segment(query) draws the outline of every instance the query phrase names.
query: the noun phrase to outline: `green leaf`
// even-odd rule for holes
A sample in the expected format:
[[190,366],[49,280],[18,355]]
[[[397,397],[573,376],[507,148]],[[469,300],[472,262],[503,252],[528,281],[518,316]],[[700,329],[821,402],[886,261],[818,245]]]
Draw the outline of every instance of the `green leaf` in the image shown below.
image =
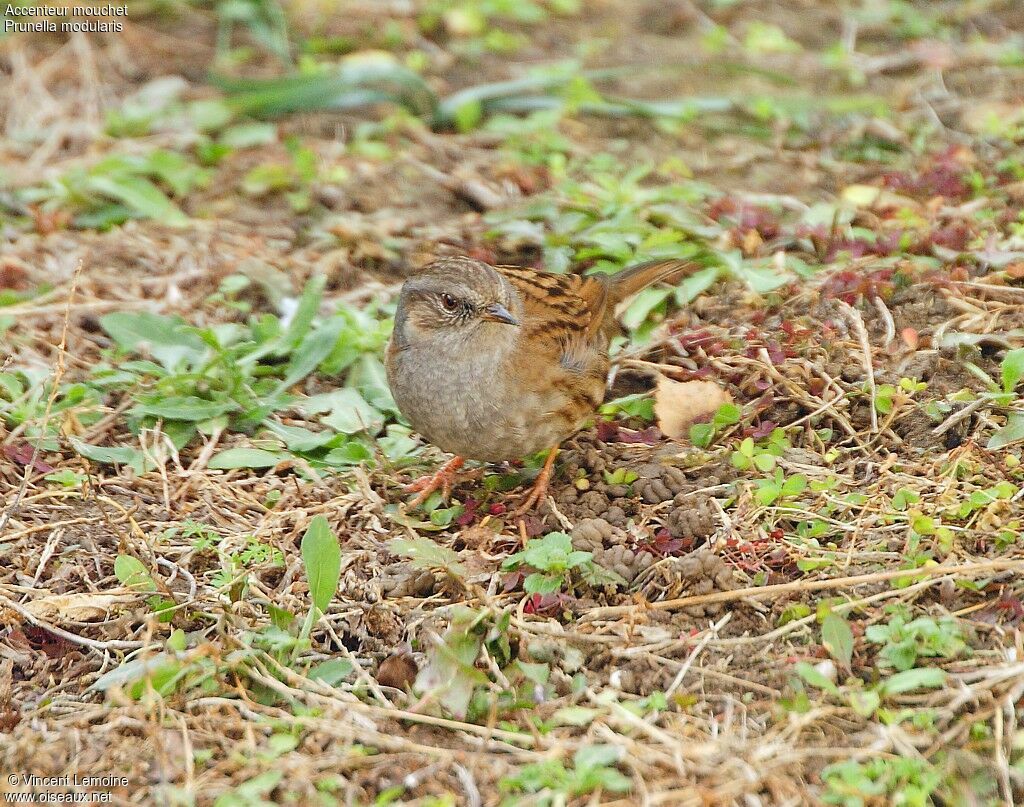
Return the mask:
[[813,666],[807,662],[799,662],[795,667],[795,671],[799,677],[812,686],[826,691],[833,695],[838,695],[838,689],[833,681],[820,672]]
[[184,421],[201,422],[239,409],[239,405],[231,400],[212,401],[192,396],[184,395],[161,398],[154,398],[137,404],[130,410],[131,414],[138,416],[149,416]]
[[410,559],[414,567],[427,570],[437,568],[443,569],[450,574],[457,577],[465,577],[466,569],[459,561],[458,555],[451,549],[426,538],[417,537],[413,539],[405,539],[397,538],[390,541],[387,546],[392,553]]
[[720,267],[711,267],[698,272],[681,282],[677,287],[675,295],[676,305],[683,306],[687,305],[714,285],[721,273]]
[[710,445],[715,435],[715,427],[710,423],[695,423],[689,427],[689,436],[692,443],[699,448],[705,448]]
[[69,441],[72,447],[80,456],[99,463],[127,465],[140,474],[155,467],[152,461],[146,458],[141,450],[128,446],[105,447],[88,444],[74,437],[69,437]]
[[881,696],[876,690],[864,690],[862,691],[854,691],[849,694],[849,701],[851,706],[857,714],[863,717],[871,717],[878,708],[881,702]]
[[299,403],[299,408],[308,413],[311,405],[317,409],[325,401],[329,401],[330,413],[320,419],[322,423],[343,434],[354,434],[365,431],[372,435],[377,434],[383,427],[385,419],[382,413],[367,402],[356,389],[344,388],[310,398],[304,403]]
[[611,745],[587,745],[579,747],[574,756],[574,764],[576,768],[584,770],[614,765],[623,757],[623,751],[620,747]]
[[291,319],[283,341],[289,349],[294,349],[307,337],[322,300],[323,291],[326,284],[326,276],[316,275],[306,284],[300,297],[294,314]]
[[561,572],[569,567],[569,557],[572,550],[571,536],[563,532],[552,532],[541,538],[529,540],[525,549],[521,552],[507,559],[506,564],[512,561],[527,564],[541,571],[552,571]]
[[259,117],[275,117],[301,111],[350,109],[385,102],[397,103],[418,115],[429,116],[436,107],[437,97],[422,77],[389,58],[350,58],[344,64],[330,71],[296,75],[275,79],[232,79],[217,76],[213,82],[228,92],[228,103],[234,110]]
[[1006,424],[993,433],[986,445],[987,448],[992,450],[1004,448],[1006,446],[1019,441],[1024,440],[1024,413],[1014,412],[1008,416]]
[[824,618],[821,631],[823,644],[833,658],[849,669],[852,659],[854,640],[851,628],[845,619],[834,611],[830,611]]
[[626,309],[621,318],[622,324],[629,330],[635,330],[645,321],[653,310],[672,294],[672,289],[665,287],[649,287],[637,294]]
[[1008,393],[1013,391],[1022,378],[1024,378],[1024,348],[1017,348],[1006,353],[1001,363],[1001,367],[1003,386],[1004,391]]
[[538,594],[543,595],[555,593],[560,591],[564,581],[562,576],[535,572],[526,577],[523,584],[524,591],[528,594]]
[[556,725],[573,726],[582,727],[590,724],[597,717],[601,714],[600,710],[581,706],[568,706],[559,709],[552,715],[552,720]]
[[348,377],[349,385],[355,387],[369,404],[380,411],[398,414],[398,410],[391,393],[383,363],[379,357],[365,352],[353,366]]
[[926,668],[916,668],[897,673],[884,680],[879,688],[883,695],[895,695],[919,689],[936,688],[943,686],[947,678],[947,672],[938,668],[928,667]]
[[102,692],[116,686],[122,686],[167,668],[170,663],[176,671],[179,667],[178,663],[170,662],[170,657],[165,653],[160,653],[149,658],[136,659],[123,663],[104,674],[90,686],[91,690]]
[[152,592],[157,590],[157,586],[146,566],[138,559],[133,556],[125,555],[118,555],[115,560],[114,567],[115,576],[122,585],[142,591]]
[[306,377],[318,367],[334,350],[339,337],[348,324],[340,318],[334,318],[307,334],[294,351],[286,373],[279,386],[280,389],[285,389]]
[[284,458],[280,455],[261,449],[240,447],[223,450],[214,455],[208,463],[208,468],[215,470],[227,470],[243,468],[267,468],[274,467]]
[[320,459],[323,464],[334,467],[348,467],[373,460],[373,454],[370,447],[357,440],[350,440],[332,449]]
[[143,177],[130,174],[109,173],[105,174],[90,175],[87,179],[87,186],[94,192],[121,202],[138,215],[159,221],[164,224],[177,227],[187,226],[189,220],[154,183]]
[[263,424],[267,429],[281,439],[289,451],[300,452],[310,452],[322,447],[336,438],[334,431],[326,430],[317,432],[298,426],[289,426],[272,421],[267,421]]
[[336,591],[340,575],[341,552],[337,539],[324,516],[318,514],[309,524],[302,539],[300,548],[309,584],[310,595],[315,606],[322,612],[326,611]]
[[785,274],[781,274],[773,268],[755,266],[745,261],[742,266],[734,274],[748,284],[757,294],[766,294],[786,284],[791,278]]
[[312,680],[318,680],[330,686],[336,686],[350,676],[354,671],[355,667],[348,659],[334,658],[316,665],[310,669],[307,677]]
[[100,320],[100,325],[122,350],[151,355],[168,371],[174,371],[187,361],[190,365],[198,362],[208,349],[202,340],[193,332],[186,330],[186,324],[179,319],[145,312],[134,313],[118,312],[103,316]]

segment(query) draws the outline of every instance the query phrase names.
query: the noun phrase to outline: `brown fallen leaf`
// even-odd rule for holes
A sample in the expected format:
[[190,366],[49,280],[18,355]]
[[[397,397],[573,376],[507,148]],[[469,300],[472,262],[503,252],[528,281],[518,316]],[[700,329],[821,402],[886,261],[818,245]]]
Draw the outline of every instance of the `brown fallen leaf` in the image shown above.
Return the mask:
[[665,377],[660,377],[656,388],[654,410],[659,428],[667,436],[676,440],[686,436],[689,426],[694,423],[708,418],[715,413],[721,405],[732,402],[732,396],[713,381],[695,380],[684,382],[677,382]]
[[104,594],[86,592],[82,593],[49,595],[31,601],[25,604],[25,609],[35,617],[53,622],[69,621],[74,622],[102,620],[107,617],[114,606],[135,601],[138,595],[128,593]]
[[408,651],[402,650],[391,655],[380,663],[376,676],[377,681],[383,686],[394,688],[405,692],[414,682],[419,671],[416,662]]

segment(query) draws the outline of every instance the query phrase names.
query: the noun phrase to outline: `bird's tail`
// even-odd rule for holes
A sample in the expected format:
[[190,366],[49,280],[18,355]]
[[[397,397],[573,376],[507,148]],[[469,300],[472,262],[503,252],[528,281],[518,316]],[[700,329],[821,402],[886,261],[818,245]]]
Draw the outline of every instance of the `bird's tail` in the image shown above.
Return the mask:
[[677,283],[707,267],[698,261],[682,259],[666,259],[649,261],[629,267],[608,277],[610,296],[617,303],[659,281],[666,281]]

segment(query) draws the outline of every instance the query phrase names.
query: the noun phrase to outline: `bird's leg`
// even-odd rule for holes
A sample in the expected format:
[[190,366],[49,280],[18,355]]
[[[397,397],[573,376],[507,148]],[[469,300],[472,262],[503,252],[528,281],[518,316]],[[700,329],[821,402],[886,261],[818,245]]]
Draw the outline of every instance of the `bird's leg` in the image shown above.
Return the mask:
[[524,515],[545,498],[549,483],[553,474],[554,462],[559,450],[557,445],[551,448],[541,470],[536,479],[532,488],[520,506],[514,511],[514,515],[519,516]]
[[417,507],[427,500],[432,493],[441,487],[443,496],[447,499],[459,470],[465,462],[463,457],[456,455],[433,474],[421,477],[406,487],[406,492],[420,492],[409,504],[410,509]]

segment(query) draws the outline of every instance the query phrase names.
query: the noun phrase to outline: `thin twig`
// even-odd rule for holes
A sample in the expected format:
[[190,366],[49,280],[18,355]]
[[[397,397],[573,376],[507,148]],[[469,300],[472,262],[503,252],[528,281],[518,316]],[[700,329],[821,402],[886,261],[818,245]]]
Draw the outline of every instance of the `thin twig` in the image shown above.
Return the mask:
[[[798,591],[805,592],[829,590],[887,581],[903,577],[927,576],[932,577],[955,573],[964,576],[991,571],[1024,570],[1024,560],[994,560],[967,564],[960,566],[940,565],[915,569],[902,569],[876,573],[821,580],[801,580],[788,583],[757,587],[751,587],[649,603],[645,605],[646,609],[660,611],[674,611],[691,606],[734,601],[746,598],[759,599]],[[621,616],[636,610],[638,605],[596,607],[580,617],[580,623]]]

